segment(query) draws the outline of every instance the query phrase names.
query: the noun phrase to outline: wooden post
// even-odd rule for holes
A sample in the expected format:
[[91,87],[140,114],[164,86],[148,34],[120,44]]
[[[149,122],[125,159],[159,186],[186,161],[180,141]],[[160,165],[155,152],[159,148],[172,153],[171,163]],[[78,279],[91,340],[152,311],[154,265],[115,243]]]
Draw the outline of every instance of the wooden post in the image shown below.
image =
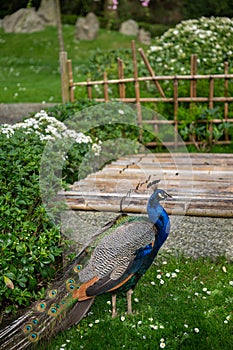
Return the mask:
[[105,102],[108,102],[109,101],[108,90],[108,84],[107,73],[105,70],[104,75],[104,96]]
[[[196,54],[192,54],[191,56],[190,67],[190,75],[193,76],[197,74],[197,56]],[[196,97],[196,87],[197,83],[195,79],[191,78],[190,83],[190,97],[191,99]],[[195,103],[191,101],[190,104],[190,116],[193,117]],[[191,137],[190,135],[189,139],[194,142],[196,142],[196,133]]]
[[60,51],[60,61],[61,77],[61,81],[62,99],[62,103],[65,103],[70,101],[69,98],[69,78],[68,71],[67,56],[67,52],[62,51],[61,53]]
[[177,148],[178,146],[178,80],[175,76],[174,81],[173,87],[174,91],[174,130],[174,147]]
[[69,83],[69,90],[70,102],[74,102],[74,94],[73,77],[72,66],[72,62],[69,58],[69,60],[67,60],[68,69]]
[[87,90],[88,98],[91,99],[92,99],[92,86],[90,83],[89,85],[90,79],[89,77],[87,80]]
[[[191,56],[190,69],[190,75],[193,76],[197,74],[197,56],[196,54],[192,54]],[[197,84],[196,79],[192,78],[191,77],[190,84],[190,96],[191,98],[195,98],[196,96],[196,86]],[[193,115],[193,111],[196,103],[192,102],[190,104],[190,113],[191,117]]]
[[139,140],[142,141],[142,114],[140,100],[140,88],[138,78],[138,69],[137,64],[136,51],[135,42],[133,39],[131,43],[132,53],[133,64],[134,76],[134,84],[135,90],[136,104],[137,114],[138,124],[140,129],[139,136]]
[[[228,97],[228,84],[229,82],[227,78],[225,78],[224,83],[224,97]],[[224,119],[227,123],[228,117],[228,102],[225,102],[224,105]],[[224,62],[224,74],[227,75],[228,73],[228,62]],[[225,140],[228,141],[229,141],[229,135],[227,129],[225,132]]]
[[[191,62],[190,73],[193,77],[194,76],[197,74],[197,56],[196,54],[192,54],[191,57]],[[191,79],[190,84],[190,96],[192,97],[196,97],[196,86],[197,84],[196,79]]]
[[[124,64],[122,59],[118,58],[118,78],[120,79],[124,79]],[[125,98],[125,84],[121,82],[119,82],[119,93],[120,99],[121,99]]]
[[[151,77],[155,77],[155,74],[142,48],[139,48],[138,50],[148,70],[151,76]],[[166,97],[164,92],[161,86],[157,80],[153,80],[153,81],[159,92],[161,96],[165,98]]]
[[[214,95],[214,81],[213,77],[210,76],[209,85],[209,109],[213,109],[214,107],[213,99]],[[210,135],[209,140],[210,144],[212,144],[213,136],[213,123],[214,122],[210,121],[209,129]]]

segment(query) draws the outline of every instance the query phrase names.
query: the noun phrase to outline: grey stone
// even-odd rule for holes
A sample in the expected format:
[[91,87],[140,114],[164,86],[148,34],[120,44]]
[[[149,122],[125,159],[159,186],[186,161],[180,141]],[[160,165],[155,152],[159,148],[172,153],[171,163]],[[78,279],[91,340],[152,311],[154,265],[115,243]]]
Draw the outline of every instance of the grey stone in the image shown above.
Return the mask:
[[120,28],[120,32],[123,34],[133,36],[137,36],[138,32],[138,26],[137,22],[131,19],[129,19],[121,24]]
[[93,13],[88,13],[86,17],[81,17],[77,19],[75,26],[76,27],[75,38],[79,40],[93,40],[97,37],[99,29],[99,21],[95,14]]
[[139,29],[138,34],[138,38],[139,42],[144,44],[149,45],[151,44],[151,36],[149,32],[144,30],[145,29],[140,28],[142,29]]
[[37,13],[42,19],[45,23],[46,25],[51,26],[55,26],[57,25],[56,14],[56,1],[54,0],[42,0],[39,8],[37,12]]
[[22,8],[11,15],[5,16],[3,20],[3,28],[5,32],[9,33],[13,32],[14,33],[30,33],[38,31],[42,31],[44,28],[44,23],[43,21],[38,15],[34,8],[28,8],[30,9]]

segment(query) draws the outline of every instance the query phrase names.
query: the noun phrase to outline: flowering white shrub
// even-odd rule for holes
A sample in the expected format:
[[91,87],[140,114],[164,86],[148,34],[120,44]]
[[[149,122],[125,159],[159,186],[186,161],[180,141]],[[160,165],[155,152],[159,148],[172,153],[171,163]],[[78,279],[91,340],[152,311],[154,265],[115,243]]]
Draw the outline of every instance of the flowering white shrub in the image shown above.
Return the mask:
[[75,142],[80,144],[83,143],[92,143],[92,140],[90,136],[87,136],[80,132],[77,133],[76,130],[68,129],[65,124],[57,120],[56,118],[48,116],[46,112],[42,110],[33,117],[27,119],[23,122],[20,122],[13,125],[3,124],[0,129],[0,133],[5,133],[8,138],[14,134],[14,129],[22,129],[25,134],[29,134],[34,133],[39,136],[40,140],[44,141],[66,138],[74,138]]
[[223,72],[224,66],[224,61],[228,61],[232,65],[233,43],[233,19],[222,17],[212,17],[210,18],[202,17],[199,19],[193,19],[180,22],[175,28],[171,28],[160,37],[156,38],[147,52],[147,55],[150,63],[154,69],[156,74],[190,74],[190,58],[191,54],[197,54],[198,58],[198,73],[216,73]]

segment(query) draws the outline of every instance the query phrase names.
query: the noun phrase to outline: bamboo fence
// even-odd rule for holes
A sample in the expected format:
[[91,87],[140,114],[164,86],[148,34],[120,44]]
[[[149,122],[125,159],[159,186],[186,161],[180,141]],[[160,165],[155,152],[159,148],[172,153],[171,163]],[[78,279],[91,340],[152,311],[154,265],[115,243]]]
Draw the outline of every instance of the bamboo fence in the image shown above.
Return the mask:
[[[108,79],[106,71],[103,74],[103,79],[94,81],[89,78],[85,81],[79,82],[75,82],[73,78],[72,62],[67,58],[67,52],[61,52],[60,56],[60,60],[63,64],[62,75],[62,88],[63,102],[74,102],[78,97],[77,92],[74,96],[74,91],[76,88],[85,87],[88,99],[93,99],[98,102],[110,102],[109,91],[110,85],[118,85],[119,97],[114,97],[114,101],[118,101],[126,103],[132,103],[136,105],[138,124],[141,129],[144,124],[152,125],[157,132],[161,124],[169,124],[174,126],[175,131],[178,131],[179,124],[183,121],[179,119],[179,110],[181,103],[189,103],[190,115],[192,115],[195,104],[205,103],[209,109],[213,109],[219,103],[223,104],[223,115],[219,118],[213,118],[209,123],[209,142],[211,143],[213,139],[213,125],[217,125],[222,122],[233,123],[233,118],[229,117],[232,109],[233,96],[229,96],[229,81],[233,78],[233,74],[229,74],[228,63],[224,62],[224,74],[219,74],[203,75],[197,74],[197,55],[191,55],[190,71],[190,75],[171,75],[157,76],[153,70],[142,48],[137,49],[150,75],[140,77],[138,74],[138,69],[135,43],[133,40],[131,46],[132,51],[133,71],[133,77],[124,78],[124,63],[122,59],[118,58],[118,77],[115,79]],[[147,102],[154,103],[173,103],[173,114],[172,119],[160,120],[156,115],[156,111],[153,120],[143,120],[142,115],[142,104]],[[154,97],[141,97],[140,90],[140,84],[144,82],[153,82],[158,96]],[[209,91],[208,96],[197,96],[197,87],[198,81],[208,80],[209,84]],[[179,86],[182,81],[190,81],[190,92],[189,96],[179,96]],[[161,85],[163,81],[171,82],[173,91],[173,97],[167,97]],[[215,140],[215,144],[230,144],[232,141],[226,128],[223,137],[219,140]],[[215,96],[215,83],[218,79],[223,81],[223,96]],[[93,88],[97,86],[103,86],[103,96],[98,98],[93,98]],[[126,97],[126,87],[128,83],[133,83],[135,96],[131,97]],[[196,134],[184,143],[197,145],[203,143],[197,139]],[[174,133],[174,140],[168,144],[175,147],[179,147],[179,141],[177,137],[177,133]],[[150,142],[146,146],[156,146],[158,142]],[[208,120],[200,120],[199,123],[206,123]]]

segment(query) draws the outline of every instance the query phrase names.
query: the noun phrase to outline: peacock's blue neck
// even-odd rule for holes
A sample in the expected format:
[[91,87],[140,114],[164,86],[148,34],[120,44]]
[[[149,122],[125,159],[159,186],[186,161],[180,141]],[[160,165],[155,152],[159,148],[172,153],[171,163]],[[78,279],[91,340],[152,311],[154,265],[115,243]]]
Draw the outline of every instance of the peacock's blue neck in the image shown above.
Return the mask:
[[153,202],[153,207],[150,202],[148,203],[147,210],[148,215],[149,219],[155,226],[157,230],[156,240],[155,241],[154,245],[153,250],[157,253],[160,248],[166,239],[169,233],[170,229],[170,221],[167,213],[164,208],[160,205],[158,201],[157,202]]

